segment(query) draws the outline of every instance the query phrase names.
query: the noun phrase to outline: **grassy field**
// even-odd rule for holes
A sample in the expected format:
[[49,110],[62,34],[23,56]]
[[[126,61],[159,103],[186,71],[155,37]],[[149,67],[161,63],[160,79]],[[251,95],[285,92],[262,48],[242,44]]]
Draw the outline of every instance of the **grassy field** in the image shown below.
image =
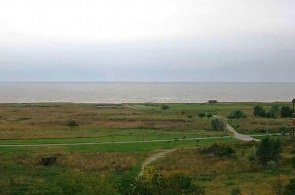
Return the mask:
[[[282,177],[285,183],[291,178],[294,172],[289,163],[295,148],[290,142],[284,145],[283,157],[277,169],[273,170],[262,169],[258,164],[250,164],[246,157],[254,143],[245,143],[231,138],[229,133],[213,131],[211,127],[211,119],[206,117],[202,118],[198,117],[199,113],[204,112],[226,117],[235,110],[242,110],[248,117],[241,119],[232,119],[227,121],[241,133],[266,135],[267,130],[271,133],[276,133],[290,128],[291,121],[287,118],[280,118],[270,119],[254,117],[252,113],[254,105],[262,105],[267,110],[274,106],[290,105],[286,103],[229,103],[207,104],[164,104],[170,107],[164,111],[161,104],[133,104],[111,105],[59,103],[39,103],[37,104],[0,104],[0,153],[0,194],[52,194],[49,189],[56,189],[50,184],[63,180],[73,183],[75,177],[85,179],[85,183],[79,187],[83,190],[89,179],[97,181],[96,186],[106,186],[111,185],[109,190],[114,189],[111,194],[125,194],[111,182],[114,181],[118,183],[124,180],[120,177],[128,175],[135,179],[139,172],[141,164],[145,159],[161,150],[165,150],[177,148],[175,152],[171,153],[164,158],[154,162],[152,166],[154,170],[164,175],[180,172],[192,177],[194,182],[205,187],[206,194],[229,194],[234,187],[242,188],[243,194],[270,194],[272,188],[272,184],[278,177]],[[236,151],[234,157],[210,157],[200,151],[213,144],[228,145]],[[47,156],[53,156],[58,157],[54,166],[40,166],[40,159]],[[91,143],[78,145],[4,147],[2,145],[72,144],[76,143]],[[68,120],[75,120],[79,122],[79,126],[72,131],[67,125]],[[148,142],[150,140],[166,140],[168,139],[172,141]],[[116,143],[116,142],[136,141],[136,143]],[[197,142],[188,138],[199,138]],[[282,140],[289,139],[286,135]],[[262,184],[257,187],[257,182]],[[40,191],[40,186],[45,189]],[[56,183],[57,187],[62,184]]]

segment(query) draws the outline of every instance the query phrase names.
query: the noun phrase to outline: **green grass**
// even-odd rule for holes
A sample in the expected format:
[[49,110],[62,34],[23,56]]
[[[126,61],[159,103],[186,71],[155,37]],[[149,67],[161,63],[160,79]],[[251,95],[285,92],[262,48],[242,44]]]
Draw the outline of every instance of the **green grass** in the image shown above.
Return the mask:
[[28,153],[45,152],[43,153],[49,152],[53,153],[68,152],[122,152],[136,152],[145,151],[149,152],[155,150],[159,150],[176,148],[183,147],[191,147],[209,145],[213,143],[220,142],[239,142],[239,141],[229,137],[224,138],[210,139],[205,139],[197,141],[195,140],[188,140],[170,141],[170,143],[164,142],[151,142],[153,143],[145,142],[133,143],[115,144],[81,145],[61,146],[57,146],[21,147],[0,147],[0,153]]
[[53,139],[38,139],[16,140],[0,140],[0,145],[9,144],[58,144],[81,143],[85,143],[106,142],[110,142],[131,141],[139,141],[158,140],[173,139],[175,138],[182,139],[184,135],[187,138],[197,138],[208,137],[225,136],[230,134],[223,132],[208,131],[202,130],[176,131],[151,130],[140,129],[142,130],[134,130],[108,130],[110,131],[93,130],[94,133],[99,134],[98,137],[88,138],[90,137],[80,138],[75,138]]

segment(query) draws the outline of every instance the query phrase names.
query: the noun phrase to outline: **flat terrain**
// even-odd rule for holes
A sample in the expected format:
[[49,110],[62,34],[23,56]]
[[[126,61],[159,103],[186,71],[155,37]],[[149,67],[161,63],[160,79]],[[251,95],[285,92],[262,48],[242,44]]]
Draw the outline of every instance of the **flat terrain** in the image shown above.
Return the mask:
[[[228,123],[240,133],[252,135],[261,135],[254,138],[262,139],[264,135],[290,130],[290,119],[286,118],[267,119],[253,116],[253,106],[262,105],[267,111],[274,105],[289,105],[289,103],[227,103],[207,104],[122,104],[118,105],[106,104],[39,103],[34,104],[0,104],[0,194],[46,194],[46,189],[55,189],[54,185],[60,186],[59,181],[74,183],[79,186],[74,177],[85,179],[85,184],[78,189],[89,189],[88,179],[98,181],[97,186],[106,186],[114,194],[129,194],[116,184],[124,183],[126,178],[137,178],[144,163],[145,171],[141,174],[144,178],[151,173],[158,173],[168,176],[177,173],[182,173],[192,178],[193,183],[204,186],[206,194],[229,194],[232,189],[239,188],[247,194],[269,194],[272,190],[272,184],[280,175],[284,180],[285,184],[295,173],[290,164],[295,147],[292,141],[285,141],[282,158],[276,169],[266,170],[255,163],[250,163],[247,157],[253,145],[257,147],[259,143],[248,143],[232,138],[232,133],[225,131],[213,131],[211,125],[212,118],[208,114],[221,116],[225,118],[233,111],[240,110],[246,114],[248,118],[234,119],[227,119]],[[203,149],[213,144],[231,147],[236,153],[230,157],[220,157],[202,153]],[[51,166],[41,166],[41,158],[55,156],[57,161]],[[75,120],[80,124],[71,131],[68,125],[69,120]],[[279,139],[288,140],[290,136],[274,136]],[[207,116],[201,118],[197,115],[203,111]],[[65,185],[61,194],[69,194],[64,190],[70,186]],[[257,189],[256,184],[263,181],[263,185]],[[160,154],[160,158],[153,158]],[[51,194],[58,194],[56,190]],[[165,105],[169,108],[163,109]],[[13,147],[7,145],[20,146]],[[44,191],[40,190],[40,185]]]

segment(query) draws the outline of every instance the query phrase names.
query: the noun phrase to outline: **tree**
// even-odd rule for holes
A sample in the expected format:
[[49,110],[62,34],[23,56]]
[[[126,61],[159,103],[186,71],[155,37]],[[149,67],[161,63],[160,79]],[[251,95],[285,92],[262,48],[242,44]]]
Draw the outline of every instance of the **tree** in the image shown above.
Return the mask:
[[292,116],[292,112],[293,112],[291,107],[287,106],[282,106],[281,111],[281,116],[282,118],[291,117]]
[[72,132],[78,125],[79,127],[79,123],[75,120],[69,120],[67,123],[67,125],[70,129]]
[[258,105],[257,104],[254,108],[253,115],[256,116],[265,117],[266,115],[266,113],[262,106]]
[[198,115],[201,119],[207,115],[203,112],[199,113]]
[[270,111],[266,113],[266,117],[269,118],[277,118],[279,114],[280,113],[279,108],[277,105],[276,105],[272,106],[272,107]]
[[268,135],[266,138],[262,140],[258,148],[256,153],[260,163],[263,165],[266,165],[269,161],[273,161],[276,162],[279,160],[281,152],[282,152],[281,144],[280,140],[276,139],[270,139]]
[[230,119],[234,119],[245,118],[247,117],[241,110],[237,110],[229,114],[228,118]]
[[226,126],[227,122],[221,117],[215,117],[213,120],[212,118],[211,125],[213,129],[213,130],[218,131],[224,131],[226,130]]

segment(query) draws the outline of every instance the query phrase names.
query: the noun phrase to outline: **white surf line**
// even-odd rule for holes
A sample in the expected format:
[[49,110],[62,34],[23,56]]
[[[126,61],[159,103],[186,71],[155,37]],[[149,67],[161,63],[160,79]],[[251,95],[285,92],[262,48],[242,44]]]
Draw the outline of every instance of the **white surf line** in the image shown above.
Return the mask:
[[85,145],[95,145],[114,144],[120,144],[139,143],[149,143],[160,142],[164,142],[173,141],[173,142],[191,140],[199,140],[216,139],[220,139],[229,138],[232,136],[224,136],[222,137],[209,137],[193,138],[179,139],[176,141],[174,139],[158,140],[154,140],[136,141],[129,141],[111,142],[95,142],[77,143],[53,144],[14,144],[0,144],[0,147],[24,147],[28,146],[29,147],[33,147],[38,146],[36,147],[43,146],[66,146]]

